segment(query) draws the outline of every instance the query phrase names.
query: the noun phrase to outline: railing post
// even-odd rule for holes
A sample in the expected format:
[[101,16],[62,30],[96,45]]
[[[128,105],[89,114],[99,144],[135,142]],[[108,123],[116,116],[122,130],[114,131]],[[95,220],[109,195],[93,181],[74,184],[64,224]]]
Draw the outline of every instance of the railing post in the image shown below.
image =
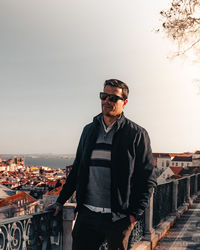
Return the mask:
[[155,230],[153,228],[153,193],[154,193],[153,191],[149,201],[149,205],[145,210],[145,231],[144,240],[150,241],[154,238],[155,234]]
[[71,234],[72,232],[72,228],[74,217],[74,212],[75,206],[70,204],[68,205],[63,207],[63,235],[62,246],[62,250],[71,250],[72,248],[72,238]]
[[174,181],[173,182],[173,190],[172,205],[172,212],[176,214],[177,210],[178,196],[178,181],[176,180]]
[[196,173],[195,177],[195,181],[194,190],[194,194],[197,195],[198,191],[198,176]]
[[199,189],[200,184],[199,181],[199,176],[200,174],[198,172],[197,177],[197,192],[198,194],[200,190]]
[[188,176],[187,179],[186,193],[186,202],[191,203],[190,190],[190,176]]

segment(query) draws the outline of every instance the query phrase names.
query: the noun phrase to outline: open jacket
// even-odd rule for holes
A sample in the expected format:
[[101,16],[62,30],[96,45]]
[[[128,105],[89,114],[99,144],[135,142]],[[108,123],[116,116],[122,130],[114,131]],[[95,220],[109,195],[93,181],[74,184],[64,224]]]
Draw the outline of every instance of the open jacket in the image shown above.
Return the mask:
[[[149,137],[146,130],[128,119],[122,114],[121,118],[117,121],[117,129],[113,137],[111,153],[111,209],[113,216],[133,215],[137,220],[143,213],[145,208],[146,208],[154,186],[156,185],[156,178],[154,172],[153,160]],[[102,115],[101,113],[93,119],[93,122],[85,126],[82,133],[73,165],[72,169],[63,187],[57,200],[58,203],[64,204],[70,197],[76,189],[77,203],[77,211],[84,204],[86,191],[89,177],[90,156],[96,142],[98,131],[100,124],[99,119]]]

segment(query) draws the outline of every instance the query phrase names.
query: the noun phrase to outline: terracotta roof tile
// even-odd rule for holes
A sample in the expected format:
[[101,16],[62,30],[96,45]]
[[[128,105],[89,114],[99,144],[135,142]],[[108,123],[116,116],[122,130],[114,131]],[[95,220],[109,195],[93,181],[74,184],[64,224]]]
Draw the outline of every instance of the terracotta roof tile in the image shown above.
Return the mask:
[[60,186],[52,190],[45,193],[45,195],[50,195],[54,194],[59,195],[60,192],[62,188],[62,186]]
[[8,206],[9,205],[17,202],[25,199],[27,202],[28,203],[34,202],[36,199],[31,196],[25,192],[21,192],[16,194],[3,199],[0,202],[0,207]]
[[180,173],[178,172],[182,172],[180,171],[184,168],[180,166],[170,166],[170,168],[176,176],[177,175]]
[[182,156],[178,155],[180,156],[173,156],[175,157],[171,160],[174,161],[181,161],[188,162],[192,162],[192,156]]

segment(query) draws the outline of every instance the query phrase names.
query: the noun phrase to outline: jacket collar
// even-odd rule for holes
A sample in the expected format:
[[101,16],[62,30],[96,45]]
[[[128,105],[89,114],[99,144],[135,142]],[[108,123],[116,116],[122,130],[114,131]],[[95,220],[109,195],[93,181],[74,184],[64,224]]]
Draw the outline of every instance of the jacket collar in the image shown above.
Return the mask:
[[[121,117],[119,119],[118,118],[116,122],[117,126],[117,130],[122,126],[125,124],[125,119],[126,119],[124,115],[124,112],[122,112]],[[103,114],[101,113],[99,114],[93,118],[93,122],[96,124],[100,122],[101,124],[101,121]]]

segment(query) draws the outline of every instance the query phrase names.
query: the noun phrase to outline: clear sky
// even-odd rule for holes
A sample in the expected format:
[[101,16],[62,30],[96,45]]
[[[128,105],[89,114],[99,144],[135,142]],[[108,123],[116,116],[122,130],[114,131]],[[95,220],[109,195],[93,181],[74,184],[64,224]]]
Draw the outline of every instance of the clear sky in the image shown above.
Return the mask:
[[55,0],[36,0],[32,1],[22,0],[0,0],[0,7],[0,149],[0,154],[7,153],[75,153],[81,132],[85,124],[90,122],[95,115],[101,112],[99,93],[102,89],[105,79],[116,78],[126,82],[130,88],[129,102],[125,109],[125,115],[129,118],[145,128],[149,133],[151,140],[153,152],[175,152],[194,151],[200,148],[200,93],[198,87],[200,75],[198,64],[193,64],[191,59],[178,59],[172,60],[168,58],[174,49],[172,43],[161,33],[157,33],[153,31],[161,26],[160,10],[167,7],[171,1],[165,0],[144,1],[138,0]]

